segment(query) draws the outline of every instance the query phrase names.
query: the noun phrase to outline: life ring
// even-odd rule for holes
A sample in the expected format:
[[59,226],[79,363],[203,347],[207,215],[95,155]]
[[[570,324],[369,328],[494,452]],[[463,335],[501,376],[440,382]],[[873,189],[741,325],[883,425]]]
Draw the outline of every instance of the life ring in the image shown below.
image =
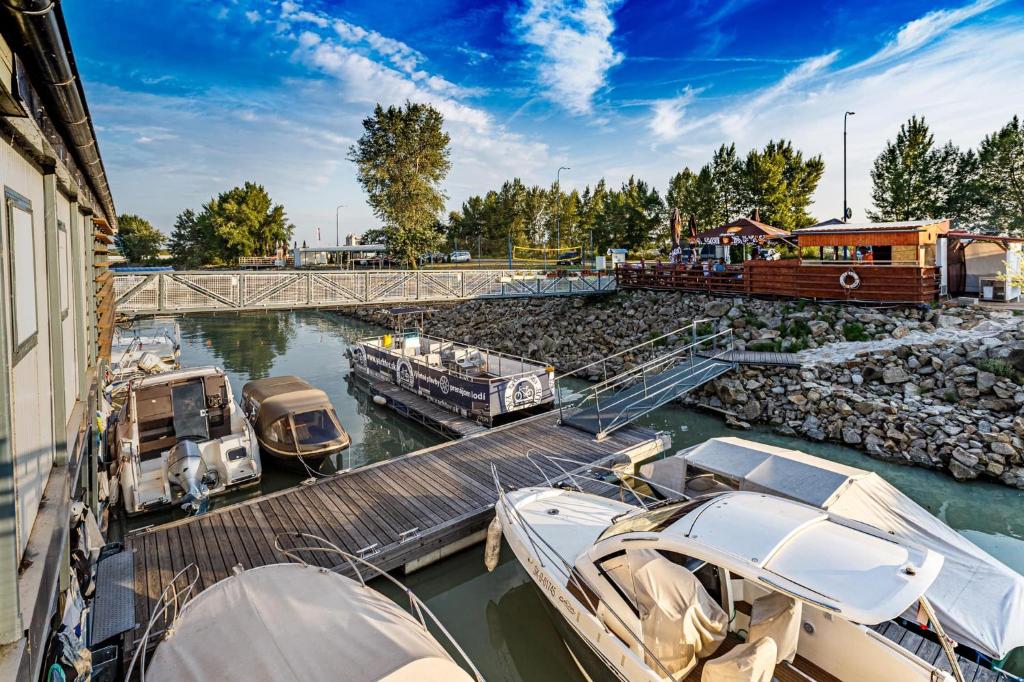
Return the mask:
[[840,286],[848,290],[856,289],[860,286],[861,280],[858,274],[852,270],[848,270],[839,276],[839,282]]

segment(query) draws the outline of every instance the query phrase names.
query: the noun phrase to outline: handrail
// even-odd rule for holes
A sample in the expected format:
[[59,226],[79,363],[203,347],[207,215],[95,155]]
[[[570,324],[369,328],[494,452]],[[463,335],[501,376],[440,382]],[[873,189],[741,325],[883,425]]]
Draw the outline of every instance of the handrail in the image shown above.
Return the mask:
[[[382,569],[360,557],[348,553],[324,538],[312,534],[291,531],[275,535],[275,548],[289,559],[293,559],[304,565],[311,565],[294,552],[305,551],[339,555],[352,567],[363,587],[368,587],[362,574],[356,566],[356,562],[373,570],[377,577],[383,577],[405,594],[409,601],[409,611],[424,629],[428,630],[426,615],[433,624],[457,652],[469,668],[477,682],[483,682],[483,677],[466,653],[424,602],[409,588]],[[285,548],[280,543],[282,536],[292,536],[307,540],[314,540],[322,545]]]
[[[169,626],[173,627],[186,603],[191,599],[194,589],[200,578],[200,570],[194,563],[190,563],[173,576],[171,580],[163,590],[157,600],[159,607],[152,612],[142,635],[137,644],[125,676],[125,680],[131,679],[136,663],[140,663],[140,682],[145,682],[146,667],[146,652],[153,627],[159,617],[172,610]],[[176,584],[178,579],[191,570],[195,570],[195,576],[187,583],[180,596]],[[166,626],[162,632],[166,633],[170,628]]]

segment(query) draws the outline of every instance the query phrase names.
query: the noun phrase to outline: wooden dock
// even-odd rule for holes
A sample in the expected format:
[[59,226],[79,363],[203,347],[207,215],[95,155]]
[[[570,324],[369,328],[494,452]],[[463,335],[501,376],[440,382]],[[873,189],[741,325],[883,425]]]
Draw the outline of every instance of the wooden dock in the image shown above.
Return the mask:
[[[893,621],[887,622],[869,627],[874,631],[897,644],[902,648],[946,672],[953,671],[941,646],[936,642],[911,631]],[[997,670],[988,669],[958,654],[958,662],[964,677],[964,682],[1010,682],[1016,678]]]
[[[250,568],[287,560],[274,547],[276,534],[299,531],[320,536],[386,570],[414,570],[481,540],[497,499],[491,467],[495,466],[503,484],[516,488],[540,484],[565,472],[540,455],[553,455],[591,464],[617,456],[643,460],[671,447],[669,436],[629,424],[598,443],[591,434],[557,423],[557,414],[547,413],[314,482],[131,534],[125,538],[125,549],[133,552],[135,629],[125,634],[125,653],[129,658],[164,588],[178,571],[193,563],[199,570],[199,589],[204,589],[229,576],[234,565]],[[341,563],[325,554],[307,556],[307,560],[329,567]],[[165,623],[157,619],[153,633],[162,632]]]
[[798,367],[803,366],[796,353],[786,352],[731,350],[725,353],[714,356],[724,361],[744,365]]
[[413,420],[448,438],[463,438],[487,431],[488,427],[475,421],[454,413],[435,404],[424,398],[393,384],[373,379],[354,369],[348,376],[363,386],[370,395],[380,395],[385,398],[388,407],[403,416]]

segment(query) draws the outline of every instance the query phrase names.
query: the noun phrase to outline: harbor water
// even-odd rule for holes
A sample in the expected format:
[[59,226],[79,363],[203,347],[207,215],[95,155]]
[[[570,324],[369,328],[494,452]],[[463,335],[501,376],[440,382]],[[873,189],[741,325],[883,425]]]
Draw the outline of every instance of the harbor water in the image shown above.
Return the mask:
[[[377,333],[381,330],[331,312],[270,312],[179,317],[183,368],[212,364],[225,368],[237,399],[246,380],[294,373],[327,392],[352,440],[352,448],[322,466],[324,472],[372,463],[442,442],[444,438],[379,406],[347,381],[349,365],[344,352],[355,339]],[[538,593],[507,550],[493,574],[484,569],[482,547],[475,547],[406,577],[407,584],[423,598],[476,663],[487,680],[530,681],[583,679],[557,636]],[[1024,491],[982,482],[961,483],[941,473],[873,460],[862,453],[840,446],[778,436],[766,428],[742,432],[726,427],[718,417],[669,405],[642,418],[642,425],[669,432],[677,449],[717,436],[731,435],[792,448],[878,473],[918,503],[1015,570],[1024,573]],[[261,487],[215,501],[218,506],[299,483],[305,476],[266,467]],[[1014,659],[1007,667],[1020,674],[1024,671],[1024,661]],[[146,517],[146,524],[168,520]]]

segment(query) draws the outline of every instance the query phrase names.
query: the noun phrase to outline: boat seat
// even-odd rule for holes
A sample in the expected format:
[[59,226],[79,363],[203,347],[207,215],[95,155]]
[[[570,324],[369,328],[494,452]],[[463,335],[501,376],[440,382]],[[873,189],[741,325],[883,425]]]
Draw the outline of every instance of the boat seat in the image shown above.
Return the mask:
[[727,653],[717,658],[705,661],[701,675],[701,682],[771,682],[776,665],[777,649],[775,642],[768,636],[735,647]]
[[771,594],[755,599],[751,606],[749,631],[749,641],[769,637],[775,642],[777,651],[777,664],[786,661],[792,663],[796,656],[801,625],[802,603],[786,595],[778,593]]

